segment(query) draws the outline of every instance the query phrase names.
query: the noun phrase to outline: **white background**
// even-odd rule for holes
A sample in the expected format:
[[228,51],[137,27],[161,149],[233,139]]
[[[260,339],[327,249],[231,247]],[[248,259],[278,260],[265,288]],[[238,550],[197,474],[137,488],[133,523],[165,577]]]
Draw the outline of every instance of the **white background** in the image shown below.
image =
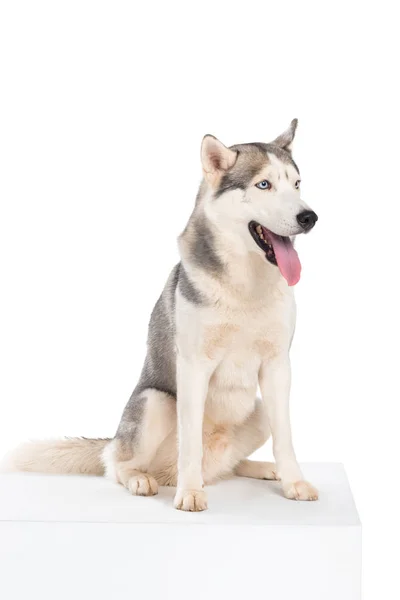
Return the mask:
[[[142,367],[149,314],[177,257],[176,239],[190,214],[200,179],[199,147],[203,134],[211,132],[227,144],[250,141],[271,141],[297,116],[300,122],[293,155],[301,168],[303,197],[321,217],[313,233],[297,242],[304,273],[297,287],[298,325],[292,352],[293,368],[292,418],[296,450],[301,461],[344,461],[364,525],[364,599],[399,598],[396,552],[389,552],[387,539],[398,536],[399,453],[398,444],[398,247],[396,239],[399,225],[398,119],[398,31],[392,2],[334,2],[328,9],[326,2],[97,2],[65,1],[0,3],[0,215],[1,307],[0,454],[24,439],[66,435],[112,436]],[[259,455],[270,456],[269,446]]]

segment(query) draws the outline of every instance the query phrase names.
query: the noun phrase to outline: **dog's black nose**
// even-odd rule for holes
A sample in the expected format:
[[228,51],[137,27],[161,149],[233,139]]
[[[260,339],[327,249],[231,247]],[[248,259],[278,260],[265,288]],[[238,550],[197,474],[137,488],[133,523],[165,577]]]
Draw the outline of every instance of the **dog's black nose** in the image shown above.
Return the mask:
[[318,218],[317,214],[313,211],[309,210],[305,210],[298,214],[296,218],[297,218],[297,220],[300,225],[304,230],[306,232],[310,231],[314,226]]

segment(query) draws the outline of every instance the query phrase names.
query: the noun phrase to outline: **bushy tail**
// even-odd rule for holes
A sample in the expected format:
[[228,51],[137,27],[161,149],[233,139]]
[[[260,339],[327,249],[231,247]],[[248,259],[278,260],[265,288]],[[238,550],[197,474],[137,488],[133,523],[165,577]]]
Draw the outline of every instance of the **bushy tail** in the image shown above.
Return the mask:
[[103,450],[111,440],[105,439],[66,438],[60,440],[27,442],[21,445],[5,457],[0,466],[0,471],[21,471],[60,474],[83,474],[104,475],[104,469],[101,458]]

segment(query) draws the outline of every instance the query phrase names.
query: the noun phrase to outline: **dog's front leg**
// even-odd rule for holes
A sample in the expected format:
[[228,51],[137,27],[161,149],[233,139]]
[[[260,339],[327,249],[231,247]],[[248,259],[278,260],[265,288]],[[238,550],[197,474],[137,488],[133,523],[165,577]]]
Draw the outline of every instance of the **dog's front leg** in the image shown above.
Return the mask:
[[178,354],[177,365],[177,399],[178,433],[179,452],[178,457],[178,478],[177,491],[174,502],[175,508],[187,511],[201,511],[207,509],[207,498],[204,489],[202,474],[203,440],[203,424],[204,408],[210,376],[210,366],[201,361],[183,359]]
[[260,387],[263,400],[266,405],[273,441],[273,449],[278,475],[281,480],[284,494],[287,498],[299,500],[317,500],[318,492],[311,484],[304,480],[296,458],[292,442],[289,409],[289,403],[291,376],[290,361],[288,354],[282,354],[263,364],[260,373]]

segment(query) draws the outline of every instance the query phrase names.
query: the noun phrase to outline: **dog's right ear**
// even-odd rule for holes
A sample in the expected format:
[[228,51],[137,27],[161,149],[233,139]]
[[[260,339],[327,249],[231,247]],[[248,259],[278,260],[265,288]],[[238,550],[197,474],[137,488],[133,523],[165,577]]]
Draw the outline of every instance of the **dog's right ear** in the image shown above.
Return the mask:
[[212,135],[206,135],[203,139],[201,149],[201,158],[204,176],[210,185],[215,188],[218,184],[223,174],[235,164],[237,157],[237,152],[228,148]]

